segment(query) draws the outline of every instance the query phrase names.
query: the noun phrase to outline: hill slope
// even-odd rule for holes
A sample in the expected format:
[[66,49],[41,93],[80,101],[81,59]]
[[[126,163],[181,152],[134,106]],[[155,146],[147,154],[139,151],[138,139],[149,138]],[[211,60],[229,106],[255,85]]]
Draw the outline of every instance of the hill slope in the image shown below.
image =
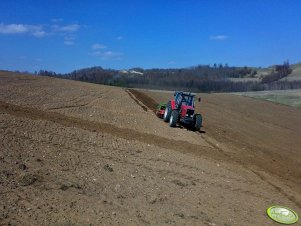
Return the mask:
[[301,63],[296,64],[292,65],[292,69],[293,69],[291,74],[287,76],[288,77],[282,79],[282,80],[293,81],[300,81],[301,79]]
[[[108,224],[113,225],[162,225],[169,224],[184,225],[242,225],[275,225],[265,214],[266,207],[276,203],[284,204],[300,212],[300,194],[278,181],[272,183],[254,169],[246,168],[236,157],[246,155],[246,151],[239,152],[227,143],[220,141],[222,128],[235,127],[227,118],[220,117],[225,112],[236,112],[233,108],[228,105],[232,96],[227,96],[218,103],[218,98],[208,99],[207,106],[212,106],[212,114],[205,114],[205,133],[197,133],[178,128],[172,129],[156,117],[151,110],[132,93],[124,89],[51,78],[45,78],[8,73],[0,73],[0,155],[0,200],[0,224],[57,225],[69,224],[92,225]],[[287,130],[295,131],[294,121],[289,121]],[[223,111],[214,110],[221,102]],[[237,142],[241,145],[245,144],[238,138]],[[232,152],[236,153],[233,160],[231,156]],[[160,92],[155,94],[164,98]],[[285,195],[291,190],[290,196]],[[237,112],[239,115],[246,112]]]

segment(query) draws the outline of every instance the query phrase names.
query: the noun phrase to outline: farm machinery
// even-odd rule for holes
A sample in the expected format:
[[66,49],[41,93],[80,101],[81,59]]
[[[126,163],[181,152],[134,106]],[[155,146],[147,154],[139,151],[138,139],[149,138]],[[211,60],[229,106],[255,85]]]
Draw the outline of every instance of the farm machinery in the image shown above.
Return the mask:
[[[169,122],[170,127],[174,127],[179,123],[186,125],[195,130],[200,130],[200,129],[202,125],[202,118],[201,114],[196,114],[195,111],[195,95],[189,93],[178,91],[177,90],[174,94],[174,98],[172,100],[168,101],[166,105],[159,105],[161,109],[157,109],[157,115],[160,117],[163,113],[163,119],[165,122]],[[200,103],[200,98],[198,100]]]
[[156,115],[160,118],[163,118],[166,108],[166,103],[162,103],[158,104],[156,111]]

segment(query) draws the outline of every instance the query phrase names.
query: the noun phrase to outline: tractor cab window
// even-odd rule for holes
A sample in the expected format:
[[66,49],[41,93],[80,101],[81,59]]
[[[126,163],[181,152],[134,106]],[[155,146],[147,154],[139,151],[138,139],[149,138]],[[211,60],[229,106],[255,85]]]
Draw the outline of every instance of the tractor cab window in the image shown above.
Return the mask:
[[180,105],[182,101],[182,97],[181,93],[177,93],[175,98],[177,105]]
[[185,102],[187,106],[193,106],[194,102],[194,96],[186,96],[185,100],[187,101]]
[[183,95],[183,98],[182,103],[185,105],[187,105],[187,100],[188,96]]

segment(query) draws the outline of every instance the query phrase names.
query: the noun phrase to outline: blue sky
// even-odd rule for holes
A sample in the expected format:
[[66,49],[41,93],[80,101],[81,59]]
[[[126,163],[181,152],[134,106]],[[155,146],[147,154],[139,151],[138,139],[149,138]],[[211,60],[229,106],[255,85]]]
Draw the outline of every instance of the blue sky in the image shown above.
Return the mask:
[[51,70],[58,72],[67,72],[77,69],[94,66],[101,66],[105,68],[124,69],[133,67],[154,68],[172,68],[187,67],[201,64],[226,63],[237,66],[268,66],[289,59],[291,63],[301,62],[301,0],[254,0],[250,1],[234,0],[163,0],[101,1],[52,1],[16,0],[14,1],[0,1],[0,69],[11,70],[26,70],[31,72],[42,69]]

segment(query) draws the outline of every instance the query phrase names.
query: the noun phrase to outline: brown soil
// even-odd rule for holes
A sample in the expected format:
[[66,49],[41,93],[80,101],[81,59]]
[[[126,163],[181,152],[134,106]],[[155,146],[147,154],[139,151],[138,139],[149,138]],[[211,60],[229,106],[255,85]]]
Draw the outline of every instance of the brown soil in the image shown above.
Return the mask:
[[[204,95],[202,104],[204,123],[203,133],[189,131],[182,127],[172,128],[156,117],[152,111],[156,102],[168,100],[170,94],[137,91],[51,78],[43,78],[0,71],[0,225],[10,225],[185,225],[278,225],[266,217],[265,210],[270,206],[276,204],[287,205],[300,214],[300,185],[298,180],[293,178],[300,175],[297,164],[300,164],[300,142],[297,138],[300,133],[300,112],[294,109],[250,99],[228,95]],[[267,117],[271,111],[275,117]],[[285,120],[280,118],[284,115],[288,116]],[[289,147],[284,153],[285,145]]]
[[[280,179],[298,193],[301,193],[301,167],[297,167],[301,165],[301,142],[300,138],[301,130],[301,110],[296,108],[286,106],[239,96],[226,94],[201,94],[203,102],[201,104],[197,103],[196,111],[202,113],[204,118],[204,125],[203,130],[207,133],[202,137],[209,140],[214,139],[214,142],[218,143],[220,148],[229,158],[259,174],[262,171]],[[171,98],[172,94],[148,92],[146,92],[153,100],[159,102]],[[297,204],[301,206],[300,199]],[[144,101],[147,104],[149,100]]]

